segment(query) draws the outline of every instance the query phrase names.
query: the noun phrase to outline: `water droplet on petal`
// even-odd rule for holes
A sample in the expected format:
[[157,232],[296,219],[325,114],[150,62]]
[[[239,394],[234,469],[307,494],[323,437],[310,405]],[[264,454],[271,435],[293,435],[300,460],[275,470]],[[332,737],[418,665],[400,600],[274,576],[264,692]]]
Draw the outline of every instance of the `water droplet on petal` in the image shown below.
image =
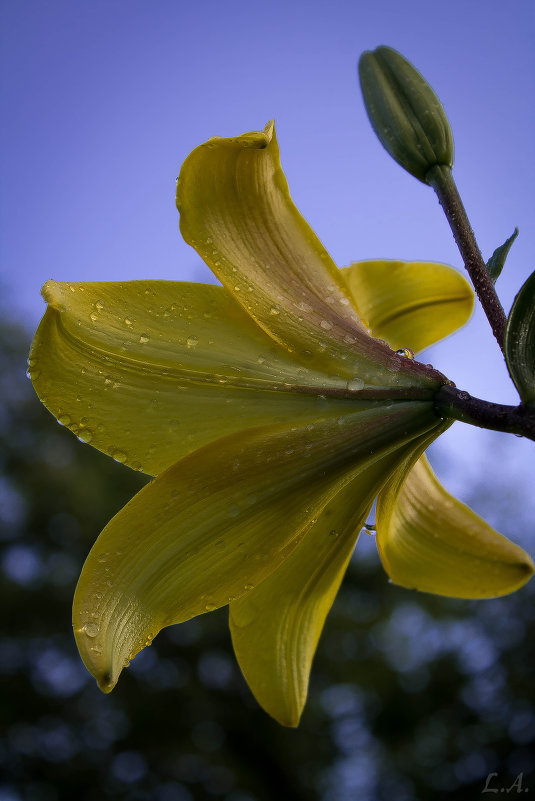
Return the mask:
[[414,359],[415,357],[414,351],[413,351],[409,348],[404,347],[396,350],[396,354],[400,356],[402,356],[409,359]]
[[254,589],[254,585],[248,583],[244,585],[244,589],[247,593],[248,592]]
[[217,609],[217,605],[213,603],[208,603],[205,605],[205,609],[207,612],[214,611]]
[[110,455],[111,455],[114,460],[120,463],[125,463],[127,459],[127,455],[123,452],[119,450],[113,450]]
[[358,391],[364,389],[364,381],[360,378],[356,377],[351,379],[347,382],[347,389],[351,391]]
[[281,310],[281,307],[279,306],[272,306],[270,309],[270,314],[272,315],[276,315],[280,314]]
[[96,322],[98,319],[98,315],[94,312],[93,311],[90,315],[90,319],[92,322]]
[[98,300],[95,304],[95,308],[99,311],[101,311],[104,307],[103,303],[99,301]]
[[197,346],[199,342],[199,340],[195,337],[191,336],[187,338],[186,343],[188,348],[193,348]]
[[69,415],[65,414],[64,415],[60,415],[58,418],[58,422],[63,426],[68,426],[71,422],[71,418]]
[[149,342],[150,338],[148,335],[144,334],[142,334],[139,339],[140,344],[145,344]]
[[333,328],[332,323],[326,320],[322,320],[320,323],[320,326],[325,330],[329,330]]
[[97,636],[100,630],[99,625],[94,622],[88,622],[83,626],[82,630],[87,636],[92,638]]

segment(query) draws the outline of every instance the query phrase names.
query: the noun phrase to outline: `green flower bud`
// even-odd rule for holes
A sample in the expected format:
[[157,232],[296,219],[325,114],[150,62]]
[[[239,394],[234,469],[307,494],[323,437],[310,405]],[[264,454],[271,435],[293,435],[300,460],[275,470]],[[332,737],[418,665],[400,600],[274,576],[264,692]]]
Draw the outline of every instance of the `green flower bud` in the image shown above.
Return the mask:
[[453,139],[448,120],[439,99],[420,73],[398,52],[386,46],[380,46],[376,50],[363,53],[359,63],[359,72],[361,87],[367,112],[374,130],[384,147],[397,162],[415,177],[424,182],[429,169],[436,165],[452,167],[454,151]]

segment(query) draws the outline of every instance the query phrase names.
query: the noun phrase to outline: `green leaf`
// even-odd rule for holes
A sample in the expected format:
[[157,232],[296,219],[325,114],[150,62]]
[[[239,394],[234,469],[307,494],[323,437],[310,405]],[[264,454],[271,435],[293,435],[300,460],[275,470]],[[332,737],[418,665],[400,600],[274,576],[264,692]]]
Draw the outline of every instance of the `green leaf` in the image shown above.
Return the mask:
[[535,402],[535,272],[533,272],[516,296],[509,315],[505,335],[504,346],[506,359],[509,372],[522,400],[526,402]]
[[513,234],[500,246],[495,251],[486,264],[488,272],[494,284],[502,272],[507,257],[514,241],[519,233],[518,228],[515,227]]

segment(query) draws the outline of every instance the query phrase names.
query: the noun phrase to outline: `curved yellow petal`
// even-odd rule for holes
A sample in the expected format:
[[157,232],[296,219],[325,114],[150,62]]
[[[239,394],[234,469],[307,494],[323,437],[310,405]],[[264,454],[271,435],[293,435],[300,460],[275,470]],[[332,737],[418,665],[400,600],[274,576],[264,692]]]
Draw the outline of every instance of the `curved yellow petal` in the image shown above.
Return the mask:
[[334,375],[350,380],[356,378],[365,386],[410,386],[433,387],[434,380],[421,365],[400,358],[385,344],[370,337],[359,319],[343,277],[311,229],[293,204],[281,165],[273,124],[269,124],[263,132],[251,132],[235,138],[214,138],[194,150],[183,164],[177,184],[177,206],[180,213],[180,227],[185,240],[195,248],[228,290],[265,331],[289,350],[300,363],[313,366],[329,376]]
[[339,401],[332,400],[322,419],[313,424],[272,426],[225,437],[185,457],[146,486],[106,526],[88,556],[76,590],[73,612],[74,631],[82,658],[105,692],[113,688],[124,665],[164,627],[216,608],[245,593],[276,569],[314,522],[322,508],[350,479],[385,455],[425,432],[439,431],[440,424],[428,402],[354,402],[354,412],[339,415]]
[[436,478],[426,458],[422,456],[411,469],[410,459],[400,466],[378,498],[377,509],[377,545],[385,569],[394,583],[408,588],[436,594],[469,599],[494,597],[510,593],[522,586],[533,574],[534,566],[530,557],[519,547],[494,530],[469,508],[448,494]]
[[311,665],[325,620],[337,594],[361,528],[365,521],[378,490],[401,457],[402,449],[381,459],[361,473],[346,486],[327,504],[310,530],[279,568],[254,589],[229,605],[229,619],[234,651],[248,685],[261,706],[282,725],[297,726],[306,700]]
[[366,321],[374,335],[388,342],[394,350],[408,347],[417,353],[452,333],[467,322],[473,310],[474,296],[470,286],[462,274],[447,265],[436,263],[391,261],[379,260],[355,263],[342,270],[361,318]]
[[[294,362],[290,354],[260,329],[221,286],[159,281],[137,281],[122,283],[60,283],[49,281],[43,291],[49,306],[35,337],[30,355],[30,374],[38,395],[49,410],[81,439],[133,468],[155,475],[176,462],[179,458],[219,437],[249,427],[293,420],[316,419],[326,400],[318,396],[325,386],[344,388],[348,385]],[[306,385],[315,393],[292,392],[297,386]]]

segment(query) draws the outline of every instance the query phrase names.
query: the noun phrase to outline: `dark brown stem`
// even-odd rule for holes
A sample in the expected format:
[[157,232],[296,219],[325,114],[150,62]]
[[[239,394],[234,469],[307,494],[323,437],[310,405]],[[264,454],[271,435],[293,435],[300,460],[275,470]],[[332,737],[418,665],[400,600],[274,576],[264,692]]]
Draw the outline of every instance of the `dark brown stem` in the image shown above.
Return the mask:
[[426,176],[426,181],[435,191],[447,218],[457,245],[476,292],[491,326],[495,337],[502,351],[504,351],[504,336],[506,324],[506,315],[496,293],[494,284],[489,274],[480,251],[449,167],[437,165],[429,170]]
[[516,434],[535,441],[535,403],[523,403],[518,406],[514,406],[491,403],[480,399],[471,397],[468,393],[458,389],[451,385],[443,385],[435,395],[434,404],[436,413],[441,417],[448,417],[483,428]]

